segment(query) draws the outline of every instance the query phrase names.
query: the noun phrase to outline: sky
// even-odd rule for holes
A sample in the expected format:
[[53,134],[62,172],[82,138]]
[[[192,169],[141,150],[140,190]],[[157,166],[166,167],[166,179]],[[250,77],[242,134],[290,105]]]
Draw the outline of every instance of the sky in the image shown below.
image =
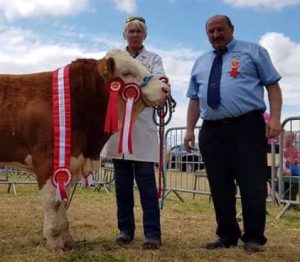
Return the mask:
[[145,41],[146,48],[157,53],[162,57],[166,73],[170,80],[172,88],[172,95],[177,102],[176,111],[168,127],[185,126],[188,101],[185,95],[189,80],[192,67],[197,57],[211,49],[205,33],[205,24],[208,18],[217,14],[224,14],[230,17],[235,27],[234,38],[258,43],[265,47],[269,52],[275,66],[282,77],[280,84],[283,94],[283,101],[282,120],[292,116],[300,116],[300,110],[300,0],[9,0],[0,0],[0,73],[14,74],[47,71],[51,71],[68,63],[77,58],[102,58],[109,49],[116,48],[123,48],[127,45],[122,35],[126,17],[134,15],[143,16],[146,20],[148,31],[148,35]]

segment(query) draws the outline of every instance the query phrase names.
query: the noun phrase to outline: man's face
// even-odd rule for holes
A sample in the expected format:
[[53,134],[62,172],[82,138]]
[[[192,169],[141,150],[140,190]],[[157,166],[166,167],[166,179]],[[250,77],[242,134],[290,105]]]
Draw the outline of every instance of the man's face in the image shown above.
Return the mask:
[[143,44],[143,42],[145,38],[145,32],[140,28],[133,26],[131,27],[129,26],[126,31],[124,35],[124,36],[127,41],[129,47],[131,47],[140,48]]
[[230,27],[227,22],[225,18],[220,16],[221,17],[216,16],[218,17],[211,18],[207,23],[206,28],[207,35],[210,42],[215,49],[221,49],[223,48],[232,40],[233,36],[233,27]]

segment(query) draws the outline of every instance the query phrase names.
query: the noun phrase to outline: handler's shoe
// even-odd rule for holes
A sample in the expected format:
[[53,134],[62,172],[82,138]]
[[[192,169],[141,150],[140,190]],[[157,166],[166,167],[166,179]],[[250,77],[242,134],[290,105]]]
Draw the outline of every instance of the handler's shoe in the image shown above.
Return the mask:
[[245,251],[252,253],[259,252],[263,252],[264,250],[263,246],[260,244],[256,242],[250,241],[246,243],[245,242],[245,247],[244,245]]
[[157,239],[154,239],[146,238],[143,244],[143,249],[154,250],[156,250],[160,248],[161,244],[161,240]]
[[121,244],[119,245],[126,244],[124,245],[128,244],[133,241],[133,236],[130,235],[123,232],[121,232],[119,236],[118,236],[116,240],[117,244]]
[[219,238],[212,242],[208,243],[205,247],[207,249],[214,249],[225,248],[229,248],[233,246],[237,246],[237,244],[238,240],[229,240],[225,238],[219,237]]

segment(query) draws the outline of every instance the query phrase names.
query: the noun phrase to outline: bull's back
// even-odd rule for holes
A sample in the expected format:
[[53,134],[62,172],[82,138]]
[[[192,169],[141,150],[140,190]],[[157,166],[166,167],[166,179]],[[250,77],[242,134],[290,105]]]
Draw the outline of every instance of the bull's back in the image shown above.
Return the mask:
[[23,163],[30,153],[30,145],[34,136],[36,136],[36,132],[40,126],[47,125],[45,119],[49,118],[48,111],[51,111],[52,95],[52,90],[51,86],[52,80],[52,74],[47,72],[48,73],[42,73],[23,75],[0,75],[0,162],[18,162]]

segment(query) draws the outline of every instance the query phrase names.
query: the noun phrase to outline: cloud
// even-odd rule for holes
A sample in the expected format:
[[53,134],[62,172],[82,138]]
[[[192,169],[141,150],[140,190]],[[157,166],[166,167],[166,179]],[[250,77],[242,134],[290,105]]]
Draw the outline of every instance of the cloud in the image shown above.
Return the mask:
[[47,16],[64,16],[78,13],[87,8],[88,4],[89,4],[89,0],[21,0],[23,1],[17,0],[0,0],[0,14],[5,20],[10,22],[17,19],[22,18],[40,17]]
[[230,5],[238,7],[260,7],[274,9],[281,9],[285,7],[294,5],[298,5],[300,4],[300,0],[255,0],[224,0],[224,2]]
[[281,33],[269,32],[262,36],[259,43],[266,48],[269,52],[273,62],[276,68],[282,76],[280,83],[283,92],[284,104],[290,106],[295,106],[299,105],[300,97],[300,87],[299,89],[300,77],[299,71],[300,65],[300,43],[293,42],[290,38]]
[[0,73],[29,73],[53,70],[68,63],[77,58],[83,57],[96,58],[104,57],[104,51],[98,51],[92,52],[84,49],[78,45],[69,43],[57,42],[53,44],[50,42],[46,43],[41,41],[38,36],[33,33],[32,31],[19,29],[14,27],[8,27],[0,29],[0,40],[1,44],[0,49],[1,56],[0,57]]
[[117,9],[123,12],[130,13],[131,13],[135,12],[137,8],[136,1],[137,0],[112,0],[115,4]]

